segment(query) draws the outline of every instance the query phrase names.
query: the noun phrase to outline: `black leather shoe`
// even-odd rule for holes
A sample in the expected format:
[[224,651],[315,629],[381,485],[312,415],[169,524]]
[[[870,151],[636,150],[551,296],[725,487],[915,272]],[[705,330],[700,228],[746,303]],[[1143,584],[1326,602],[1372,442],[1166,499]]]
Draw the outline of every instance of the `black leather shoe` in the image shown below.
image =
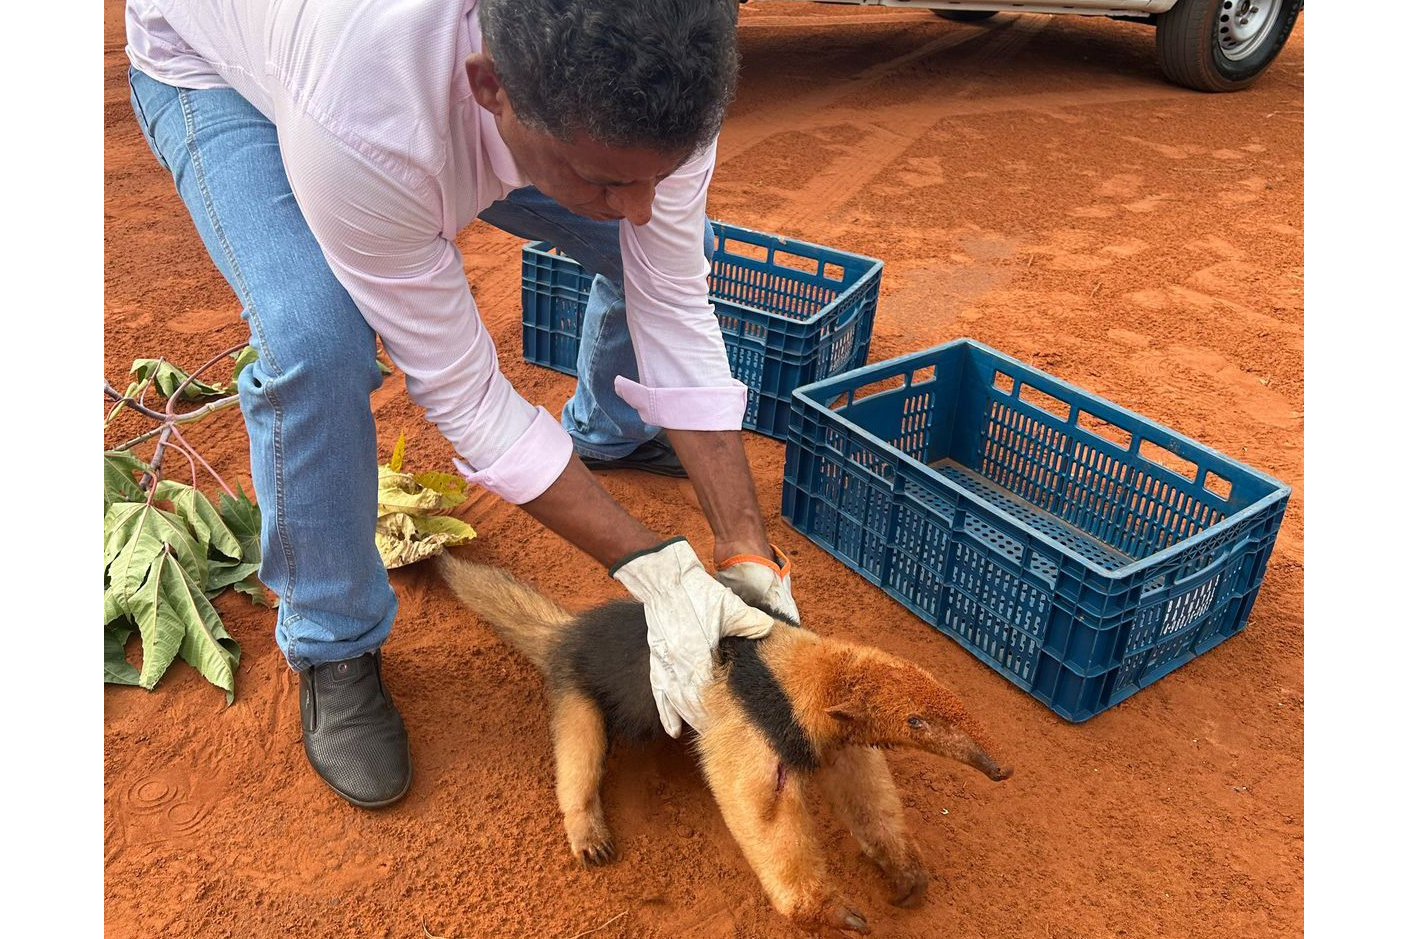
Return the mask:
[[353,804],[365,808],[383,807],[398,801],[408,791],[412,776],[406,727],[381,679],[379,650],[352,659],[317,665],[300,672],[300,707],[305,754],[314,770],[334,791]]
[[673,448],[662,435],[644,442],[628,455],[619,458],[606,460],[580,455],[584,464],[592,471],[600,471],[618,469],[635,469],[660,475],[686,479],[687,473]]

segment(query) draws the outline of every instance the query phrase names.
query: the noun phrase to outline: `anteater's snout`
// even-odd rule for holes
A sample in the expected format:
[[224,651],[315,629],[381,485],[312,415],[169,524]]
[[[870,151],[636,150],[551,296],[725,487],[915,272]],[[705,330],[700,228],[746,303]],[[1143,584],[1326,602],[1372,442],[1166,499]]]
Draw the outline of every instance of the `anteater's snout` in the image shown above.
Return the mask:
[[1009,766],[1005,767],[999,766],[995,760],[980,747],[975,744],[972,749],[966,762],[983,773],[994,781],[1002,781],[1011,777],[1013,773],[1013,768]]

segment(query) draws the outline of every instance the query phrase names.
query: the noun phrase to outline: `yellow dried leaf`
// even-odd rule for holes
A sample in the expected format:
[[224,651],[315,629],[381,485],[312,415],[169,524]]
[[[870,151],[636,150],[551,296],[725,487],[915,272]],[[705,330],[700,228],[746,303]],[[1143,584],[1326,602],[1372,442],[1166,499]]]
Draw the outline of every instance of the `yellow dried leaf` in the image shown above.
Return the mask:
[[422,487],[435,491],[442,496],[442,508],[453,508],[463,502],[467,497],[467,484],[464,478],[457,474],[429,471],[415,475],[415,481]]
[[405,439],[403,434],[398,440],[389,464],[379,467],[378,518],[375,539],[378,550],[387,569],[395,569],[442,553],[446,547],[465,543],[476,536],[473,528],[462,520],[441,514],[467,499],[466,482],[457,475],[438,472],[425,472],[415,475],[401,471],[404,464]]

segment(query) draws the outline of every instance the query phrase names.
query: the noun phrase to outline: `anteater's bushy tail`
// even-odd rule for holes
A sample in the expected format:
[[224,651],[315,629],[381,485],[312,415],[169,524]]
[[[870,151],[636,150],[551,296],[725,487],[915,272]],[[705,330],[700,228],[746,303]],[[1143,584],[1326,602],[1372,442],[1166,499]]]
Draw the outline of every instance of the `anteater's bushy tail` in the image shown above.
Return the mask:
[[440,574],[460,601],[487,622],[501,638],[521,651],[541,670],[545,670],[549,652],[557,636],[574,617],[560,606],[499,568],[473,563],[443,553],[438,560]]

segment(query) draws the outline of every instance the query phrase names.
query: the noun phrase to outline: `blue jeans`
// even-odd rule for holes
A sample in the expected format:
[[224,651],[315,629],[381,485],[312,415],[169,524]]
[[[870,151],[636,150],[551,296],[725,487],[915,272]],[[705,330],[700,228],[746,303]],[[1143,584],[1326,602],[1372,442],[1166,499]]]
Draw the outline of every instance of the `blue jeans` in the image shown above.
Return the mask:
[[[637,362],[627,327],[625,303],[621,293],[622,271],[618,222],[594,221],[572,213],[531,186],[513,192],[505,199],[494,203],[479,214],[480,219],[526,240],[541,240],[558,247],[594,276],[582,323],[582,333],[576,366],[579,384],[563,408],[561,423],[572,437],[576,453],[601,460],[622,457],[661,432],[661,427],[644,423],[635,409],[623,401],[614,390],[614,378],[619,375],[638,382]],[[702,238],[706,257],[712,259],[715,248],[712,232],[706,223]]]
[[[170,172],[207,251],[240,300],[259,359],[241,372],[238,385],[250,443],[251,475],[263,515],[261,579],[280,596],[275,639],[295,669],[357,656],[380,647],[390,630],[398,606],[375,545],[377,471],[376,434],[368,396],[382,383],[375,361],[376,335],[330,270],[293,197],[283,169],[275,126],[233,89],[186,90],[166,85],[134,69],[129,72],[132,109],[159,163]],[[621,270],[618,223],[576,217],[534,189],[522,189],[490,207],[481,217],[515,236],[554,243],[596,275],[585,315],[578,365],[579,383],[561,418],[579,453],[606,459],[622,456],[659,432],[613,392],[614,376],[638,377],[620,292]]]

